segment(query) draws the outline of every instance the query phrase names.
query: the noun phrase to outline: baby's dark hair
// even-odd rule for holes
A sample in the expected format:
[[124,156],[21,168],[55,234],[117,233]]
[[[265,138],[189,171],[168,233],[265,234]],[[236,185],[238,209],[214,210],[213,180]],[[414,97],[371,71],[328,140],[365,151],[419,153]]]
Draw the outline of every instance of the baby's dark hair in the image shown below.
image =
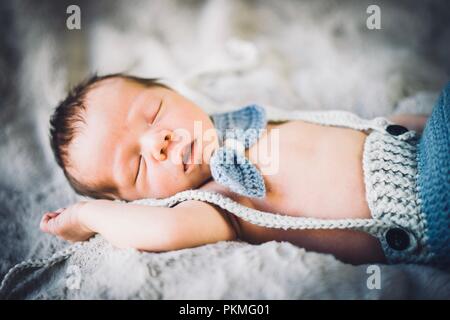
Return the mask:
[[85,103],[87,94],[98,85],[101,81],[114,78],[119,78],[137,83],[147,87],[161,87],[171,89],[154,78],[142,78],[120,73],[101,76],[93,75],[70,90],[66,98],[59,103],[50,119],[50,143],[57,163],[62,169],[71,186],[78,194],[95,198],[112,198],[107,194],[114,194],[115,190],[110,186],[89,186],[75,178],[67,169],[69,164],[68,147],[73,140],[81,124],[85,123],[84,118],[84,114],[86,107]]

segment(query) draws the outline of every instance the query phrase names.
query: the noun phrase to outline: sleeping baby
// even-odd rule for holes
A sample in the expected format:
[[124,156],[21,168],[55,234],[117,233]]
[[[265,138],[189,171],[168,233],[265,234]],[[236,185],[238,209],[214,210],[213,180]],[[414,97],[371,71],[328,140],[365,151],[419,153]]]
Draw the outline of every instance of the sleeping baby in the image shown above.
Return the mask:
[[[51,144],[58,164],[77,193],[92,198],[52,212],[45,213],[40,224],[41,230],[72,242],[84,241],[99,233],[116,247],[158,252],[189,248],[222,241],[237,240],[255,244],[271,241],[287,241],[307,250],[332,254],[343,261],[355,264],[380,262],[395,263],[403,262],[432,264],[448,266],[450,254],[449,236],[450,152],[450,85],[445,89],[425,126],[426,117],[409,115],[365,120],[345,111],[299,112],[296,120],[267,122],[264,108],[254,105],[225,113],[207,114],[200,107],[159,81],[120,74],[95,76],[75,87],[56,109],[51,119]],[[145,199],[165,200],[164,205],[148,205]]]

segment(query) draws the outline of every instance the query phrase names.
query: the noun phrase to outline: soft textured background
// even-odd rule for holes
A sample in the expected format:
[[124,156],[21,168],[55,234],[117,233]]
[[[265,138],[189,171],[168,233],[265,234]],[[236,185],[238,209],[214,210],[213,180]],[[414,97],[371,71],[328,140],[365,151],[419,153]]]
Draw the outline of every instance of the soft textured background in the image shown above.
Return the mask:
[[[257,103],[284,109],[345,109],[369,117],[404,111],[427,112],[436,93],[450,77],[450,11],[448,1],[224,1],[176,0],[144,1],[21,1],[0,1],[0,241],[0,277],[12,265],[27,258],[48,256],[67,244],[39,232],[38,225],[41,212],[69,204],[77,199],[54,162],[48,143],[48,119],[52,109],[63,96],[66,89],[92,72],[106,73],[124,71],[144,76],[165,78],[209,111],[251,103]],[[330,256],[306,252],[287,243],[271,242],[257,247],[237,242],[223,243],[161,255],[114,250],[99,239],[94,239],[95,254],[75,256],[70,263],[82,266],[85,277],[81,291],[67,291],[64,285],[65,265],[51,271],[58,280],[42,291],[47,277],[43,277],[30,293],[17,295],[21,297],[166,298],[355,298],[450,297],[449,275],[430,268],[411,266],[384,267],[383,290],[368,291],[365,285],[365,266],[355,267],[342,264]],[[82,9],[82,31],[68,31],[65,25],[66,7],[77,2]],[[368,30],[365,25],[368,4],[380,4],[382,15],[382,30]],[[94,256],[91,262],[81,257]]]

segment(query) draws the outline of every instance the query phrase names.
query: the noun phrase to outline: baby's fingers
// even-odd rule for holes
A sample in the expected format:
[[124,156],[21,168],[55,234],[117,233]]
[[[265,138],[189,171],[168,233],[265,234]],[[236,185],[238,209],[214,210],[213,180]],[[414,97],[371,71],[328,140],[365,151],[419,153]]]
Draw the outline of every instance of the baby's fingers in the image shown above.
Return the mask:
[[51,218],[51,217],[48,213],[44,214],[42,218],[41,217],[40,226],[41,231],[45,232],[49,232],[48,227],[48,222]]
[[54,233],[55,218],[59,215],[61,211],[58,210],[57,212],[48,212],[44,214],[40,222],[40,228],[43,232],[50,233]]

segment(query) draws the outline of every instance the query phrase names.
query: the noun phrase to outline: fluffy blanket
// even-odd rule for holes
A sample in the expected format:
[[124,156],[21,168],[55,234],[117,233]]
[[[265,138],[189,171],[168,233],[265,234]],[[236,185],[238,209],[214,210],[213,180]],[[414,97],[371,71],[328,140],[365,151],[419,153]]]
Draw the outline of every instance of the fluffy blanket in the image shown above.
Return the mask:
[[439,89],[447,80],[450,73],[448,11],[446,1],[411,1],[379,2],[382,14],[382,30],[368,30],[365,26],[369,1],[212,1],[134,1],[131,7],[127,1],[78,2],[82,11],[82,30],[65,29],[66,7],[78,1],[26,1],[3,2],[0,6],[0,25],[4,31],[0,45],[0,213],[0,279],[14,265],[28,259],[48,258],[58,253],[48,264],[37,261],[9,274],[0,298],[43,299],[101,298],[122,299],[207,299],[238,298],[263,299],[446,298],[450,298],[450,275],[444,271],[417,265],[380,266],[381,283],[378,289],[370,286],[372,267],[343,264],[331,256],[309,252],[285,242],[270,242],[256,246],[241,242],[226,242],[159,254],[115,249],[98,236],[74,250],[70,256],[59,253],[68,244],[39,232],[38,223],[42,212],[66,205],[79,199],[70,188],[55,164],[48,143],[48,118],[52,109],[67,89],[93,70],[102,73],[125,71],[139,75],[169,79],[172,85],[210,112],[251,103],[276,107],[272,117],[284,117],[292,110],[343,109],[368,117],[401,112],[429,112]]

